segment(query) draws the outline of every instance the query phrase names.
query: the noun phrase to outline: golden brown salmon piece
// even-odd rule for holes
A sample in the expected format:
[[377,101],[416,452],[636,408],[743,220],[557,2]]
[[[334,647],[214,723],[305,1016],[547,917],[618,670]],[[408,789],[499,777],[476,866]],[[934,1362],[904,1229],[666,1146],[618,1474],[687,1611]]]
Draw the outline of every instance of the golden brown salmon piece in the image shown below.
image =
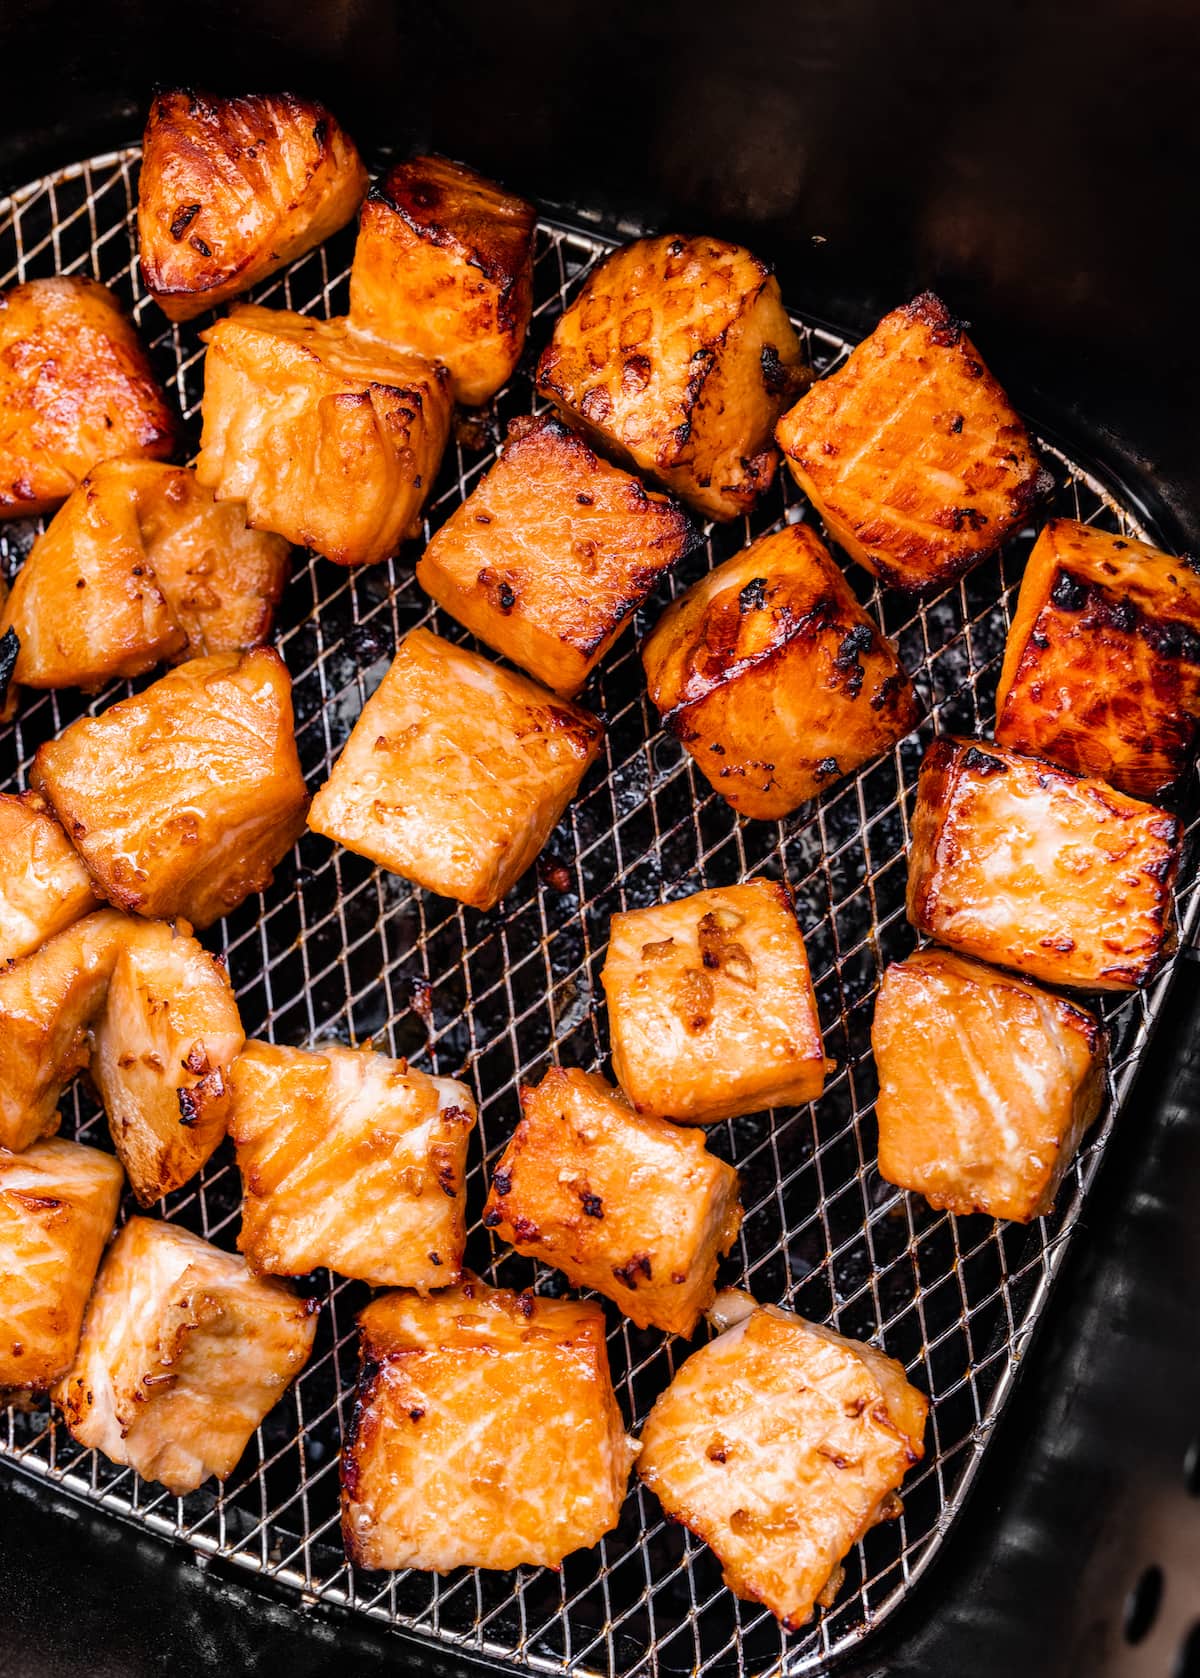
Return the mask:
[[1034,504],[1052,488],[1052,479],[1040,464],[1026,430],[964,330],[935,295],[926,293],[888,315],[836,372],[816,383],[780,421],[775,434],[793,475],[819,513],[832,537],[857,561],[892,586],[913,592],[944,584],[984,559],[1025,523]]
[[1103,1096],[1107,1039],[1094,1015],[1061,997],[941,949],[927,949],[887,968],[882,981],[871,1032],[878,1077],[879,1174],[887,1181],[921,1194],[935,1207],[1027,1222],[1048,1211],[1084,1134],[1097,1117]]
[[350,319],[357,328],[449,368],[455,399],[466,404],[482,404],[506,383],[520,359],[532,312],[532,253],[535,208],[463,165],[439,156],[420,156],[399,164],[373,186],[363,206],[350,281]]
[[98,905],[90,877],[55,817],[37,794],[28,792],[22,795],[0,794],[0,968],[29,954]]
[[919,714],[915,691],[892,646],[861,607],[837,565],[809,526],[794,524],[756,540],[743,553],[717,567],[669,606],[642,648],[650,698],[712,786],[740,814],[764,820],[781,817],[886,750],[916,726]]
[[600,749],[604,730],[596,717],[477,655],[419,628],[407,634],[380,686],[366,704],[328,780],[313,800],[310,828],[432,891],[482,909],[494,907],[535,859]]
[[282,1282],[252,1276],[242,1259],[222,1251],[177,1225],[135,1216],[124,1226],[107,1255],[89,1305],[75,1362],[53,1394],[76,1441],[184,1496],[213,1474],[222,1481],[233,1471],[253,1432],[307,1362],[315,1332],[317,1301],[299,1298]]
[[922,1458],[928,1399],[907,1382],[902,1366],[870,1345],[849,1339],[770,1305],[756,1308],[745,1294],[720,1294],[713,1315],[734,1325],[691,1355],[654,1406],[644,1430],[637,1474],[655,1492],[665,1512],[709,1544],[722,1565],[725,1583],[740,1598],[764,1604],[790,1630],[809,1622],[816,1606],[831,1606],[843,1579],[842,1559],[872,1526],[900,1512],[897,1492],[907,1471]]
[[138,1201],[146,1207],[189,1181],[224,1138],[232,1102],[231,1067],[246,1040],[226,969],[188,934],[186,923],[148,922],[130,917],[111,979],[105,1006],[95,1026],[91,1072],[105,1106],[114,1143]]
[[30,778],[52,805],[102,893],[117,906],[153,918],[183,918],[202,929],[269,884],[273,871],[303,830],[307,798],[295,744],[290,677],[277,652],[263,648],[241,656],[226,654],[192,660],[94,718],[82,718],[38,750]]
[[1046,758],[1069,771],[1097,777],[1133,796],[1152,800],[1173,794],[1193,758],[1200,721],[1200,579],[1194,559],[1172,557],[1140,542],[1069,520],[1051,520],[1044,528],[1027,563],[1007,644],[997,699],[996,739],[1006,747]]
[[355,145],[326,107],[288,93],[221,98],[183,88],[159,92],[151,106],[144,137],[138,200],[138,232],[141,272],[147,290],[172,321],[185,321],[243,291],[324,241],[353,218],[369,182]]
[[460,1566],[509,1569],[522,1565],[557,1567],[566,1555],[595,1544],[616,1525],[636,1447],[626,1435],[609,1374],[603,1312],[594,1304],[496,1290],[472,1278],[431,1296],[395,1291],[375,1299],[359,1316],[361,1366],[351,1426],[342,1448],[342,1528],[347,1554],[358,1566],[373,1569],[418,1568],[443,1573]]
[[345,319],[316,320],[291,312],[239,305],[203,333],[206,344],[202,447],[196,465],[197,479],[221,500],[244,502],[251,526],[275,532],[342,565],[353,566],[387,559],[403,540],[420,532],[420,511],[437,475],[449,428],[452,405],[446,369],[354,332]]
[[161,459],[173,451],[177,428],[135,331],[112,292],[88,278],[58,277],[20,284],[0,294],[0,518],[40,515],[59,505],[97,462],[125,454]]
[[741,1221],[737,1172],[707,1150],[703,1136],[650,1116],[637,1116],[600,1075],[553,1068],[536,1088],[521,1087],[522,1119],[495,1171],[482,1222],[521,1253],[563,1271],[574,1287],[592,1288],[612,1299],[633,1322],[690,1337],[702,1312],[713,1302],[718,1263],[734,1243]]
[[1176,940],[1172,896],[1180,856],[1181,824],[1168,812],[1114,791],[1100,782],[1068,775],[1041,761],[986,743],[940,738],[930,746],[920,771],[909,862],[908,917],[917,929],[965,955],[1014,969],[1046,982],[1086,989],[1128,991],[1145,984],[1174,950]]
[[440,1288],[459,1280],[466,1235],[466,1156],[477,1109],[465,1084],[428,1076],[384,1055],[330,1045],[314,1053],[252,1040],[234,1066],[231,1129],[245,1191],[239,1247],[255,1272],[299,1276],[323,1266],[378,1287]]
[[575,697],[656,584],[697,541],[696,532],[678,506],[666,497],[648,493],[636,478],[606,462],[556,417],[512,421],[500,461],[434,536],[417,565],[417,580],[436,602],[483,640],[566,699]]
[[0,1273],[0,1388],[46,1388],[70,1367],[76,1352],[86,1302],[117,1213],[123,1178],[119,1163],[109,1155],[59,1138],[37,1142],[21,1154],[0,1153],[0,1250],[4,1255]]
[[783,307],[777,279],[749,250],[714,239],[670,236],[639,240],[617,251],[591,273],[578,297],[558,320],[538,368],[538,387],[572,423],[580,425],[602,446],[656,478],[709,518],[726,521],[747,513],[774,478],[777,461],[772,436],[776,420],[809,380],[800,343]]
[[602,980],[608,1007],[614,1074],[637,1110],[684,1122],[705,1124],[774,1106],[815,1101],[833,1064],[825,1058],[811,976],[791,893],[785,884],[758,878],[743,884],[703,891],[666,904],[614,915]]
[[59,1128],[58,1104],[64,1090],[90,1059],[89,1027],[101,1008],[125,932],[125,916],[103,909],[75,922],[22,960],[0,970],[0,1147],[18,1151]]

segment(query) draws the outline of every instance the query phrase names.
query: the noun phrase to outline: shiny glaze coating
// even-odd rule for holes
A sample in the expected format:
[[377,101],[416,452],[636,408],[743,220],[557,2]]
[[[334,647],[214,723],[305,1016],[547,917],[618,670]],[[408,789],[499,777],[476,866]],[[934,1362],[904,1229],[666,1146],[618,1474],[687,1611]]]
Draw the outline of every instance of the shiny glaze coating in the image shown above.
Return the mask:
[[9,963],[30,954],[97,905],[97,898],[86,869],[44,800],[34,793],[0,795],[0,970]]

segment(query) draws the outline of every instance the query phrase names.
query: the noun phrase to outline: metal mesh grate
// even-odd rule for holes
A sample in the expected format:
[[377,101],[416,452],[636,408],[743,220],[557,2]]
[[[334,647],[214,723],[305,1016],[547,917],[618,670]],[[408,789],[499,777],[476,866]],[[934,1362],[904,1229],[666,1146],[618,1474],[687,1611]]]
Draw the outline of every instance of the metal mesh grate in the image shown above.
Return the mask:
[[[248,1033],[302,1046],[326,1037],[377,1044],[427,1070],[474,1079],[481,1113],[470,1166],[470,1262],[492,1281],[528,1286],[535,1267],[495,1249],[479,1224],[486,1175],[516,1121],[518,1080],[537,1078],[551,1057],[591,1067],[608,1053],[598,982],[610,914],[761,872],[790,879],[805,929],[829,1053],[840,1065],[819,1104],[714,1126],[710,1143],[741,1171],[746,1220],[723,1277],[887,1349],[934,1399],[925,1461],[904,1487],[905,1513],[852,1551],[838,1603],[803,1632],[786,1637],[765,1610],[733,1600],[708,1549],[662,1519],[655,1498],[635,1486],[616,1532],[556,1572],[364,1575],[345,1564],[337,1530],[337,1448],[355,1371],[353,1316],[368,1290],[321,1272],[312,1287],[325,1301],[311,1365],[260,1429],[227,1485],[178,1500],[76,1445],[46,1410],[0,1412],[0,1455],[147,1527],[280,1579],[297,1590],[475,1652],[546,1672],[800,1674],[850,1648],[893,1610],[935,1554],[984,1452],[1170,980],[1104,1008],[1115,1040],[1109,1107],[1067,1177],[1054,1212],[1026,1229],[940,1213],[882,1183],[875,1169],[874,1076],[867,1033],[881,969],[914,946],[903,910],[907,824],[920,757],[933,732],[989,727],[1011,599],[1034,533],[1026,530],[987,565],[920,606],[881,592],[859,571],[853,581],[915,675],[928,712],[919,733],[783,823],[741,823],[701,780],[647,703],[635,645],[666,601],[663,589],[604,667],[590,699],[608,718],[607,753],[549,844],[551,864],[532,871],[491,916],[431,896],[310,834],[279,870],[274,884],[207,935],[226,955]],[[278,618],[277,641],[293,675],[300,755],[311,786],[323,779],[404,630],[431,619],[450,638],[466,637],[416,589],[411,553],[356,574],[301,556]],[[141,323],[158,369],[195,433],[203,355],[195,326],[171,328],[141,293],[133,258],[138,151],[131,147],[34,183],[0,206],[0,284],[62,272],[91,273],[116,289]],[[537,308],[530,355],[487,426],[452,441],[427,517],[434,529],[487,470],[502,423],[531,407],[530,367],[554,317],[607,245],[588,233],[543,225],[537,235]],[[688,1347],[635,1328],[608,1306],[613,1374],[626,1419],[636,1430]],[[17,724],[0,732],[0,787],[20,787],[37,744],[128,691],[118,684],[97,696],[27,695]],[[349,232],[256,291],[257,300],[323,314],[346,309]],[[231,1248],[238,1228],[239,1182],[226,1144],[196,1182],[169,1198],[163,1214]],[[813,515],[784,474],[753,519],[719,529],[669,584],[674,593],[768,527]],[[1154,539],[1093,477],[1047,448],[1059,479],[1053,511]],[[108,1145],[104,1118],[82,1088],[67,1102],[64,1133]],[[35,524],[0,526],[0,562],[13,569],[37,532]],[[804,328],[817,369],[829,370],[848,347],[828,331]],[[1198,909],[1189,859],[1179,911],[1187,928]],[[556,1293],[561,1279],[539,1270],[537,1288]]]

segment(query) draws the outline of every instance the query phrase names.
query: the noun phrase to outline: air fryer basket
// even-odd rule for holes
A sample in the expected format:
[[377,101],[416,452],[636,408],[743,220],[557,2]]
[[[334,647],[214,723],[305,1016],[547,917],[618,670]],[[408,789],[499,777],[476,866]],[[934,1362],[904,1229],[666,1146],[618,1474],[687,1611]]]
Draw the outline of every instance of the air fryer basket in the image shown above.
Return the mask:
[[[710,1131],[712,1145],[740,1169],[747,1218],[723,1278],[887,1349],[933,1399],[926,1458],[904,1487],[904,1514],[857,1547],[837,1603],[803,1632],[785,1637],[765,1610],[733,1601],[707,1548],[664,1520],[652,1495],[633,1488],[617,1531],[560,1572],[363,1575],[344,1563],[337,1531],[337,1448],[355,1371],[353,1316],[367,1290],[320,1272],[311,1285],[324,1302],[315,1356],[294,1389],[264,1423],[228,1484],[178,1500],[76,1445],[46,1410],[0,1412],[0,1456],[145,1527],[278,1579],[287,1588],[537,1672],[802,1673],[847,1651],[892,1614],[939,1549],[985,1452],[1171,983],[1170,970],[1143,994],[1105,1005],[1114,1045],[1108,1107],[1065,1181],[1053,1213],[1026,1229],[936,1212],[882,1182],[876,1171],[869,1024],[881,969],[914,946],[903,910],[907,827],[920,757],[933,732],[987,730],[1013,593],[1034,532],[1025,530],[990,562],[935,598],[915,605],[852,573],[858,591],[915,676],[927,713],[916,735],[782,823],[742,823],[706,785],[648,706],[636,646],[668,595],[660,591],[604,666],[591,697],[608,721],[607,750],[535,870],[488,916],[431,896],[312,835],[303,839],[268,889],[205,938],[226,955],[248,1034],[294,1044],[369,1041],[427,1070],[471,1078],[481,1105],[470,1175],[470,1260],[489,1280],[559,1292],[561,1279],[499,1249],[478,1222],[486,1176],[516,1122],[518,1082],[535,1080],[550,1060],[597,1066],[608,1052],[598,978],[611,913],[762,873],[788,878],[797,896],[835,1075],[814,1107],[734,1120]],[[410,551],[388,564],[349,574],[309,555],[299,559],[280,613],[276,639],[294,680],[299,749],[310,786],[322,781],[401,634],[421,621],[461,640],[466,637],[416,589]],[[203,366],[196,326],[171,327],[140,292],[132,222],[139,153],[131,147],[45,177],[0,206],[0,285],[57,272],[94,273],[129,303],[195,436]],[[529,373],[552,320],[610,245],[592,231],[547,221],[537,231],[536,312],[529,357],[486,421],[460,427],[427,510],[428,535],[480,480],[506,421],[535,407]],[[613,1374],[626,1418],[635,1430],[689,1348],[633,1326],[608,1307]],[[25,694],[16,724],[0,732],[0,788],[21,786],[37,744],[127,691],[120,685],[96,696]],[[1058,482],[1048,511],[1155,540],[1133,497],[1044,443]],[[349,233],[258,289],[255,300],[325,315],[345,311]],[[229,1248],[238,1230],[239,1181],[227,1148],[163,1212]],[[753,518],[717,530],[671,581],[671,594],[780,521],[814,517],[784,473]],[[104,1117],[81,1088],[68,1106],[63,1133],[104,1140]],[[818,372],[835,366],[848,345],[828,329],[798,319]],[[1199,913],[1191,824],[1178,909],[1185,937]],[[15,564],[36,528],[0,526],[0,559]]]

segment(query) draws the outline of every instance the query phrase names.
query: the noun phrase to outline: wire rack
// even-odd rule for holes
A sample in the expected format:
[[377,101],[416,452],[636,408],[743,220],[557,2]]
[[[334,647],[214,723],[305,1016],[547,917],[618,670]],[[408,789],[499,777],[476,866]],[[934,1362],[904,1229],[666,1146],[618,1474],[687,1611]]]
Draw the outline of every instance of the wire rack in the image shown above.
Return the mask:
[[[469,1078],[480,1102],[469,1177],[469,1262],[492,1281],[559,1293],[562,1278],[497,1249],[479,1222],[487,1176],[518,1118],[517,1086],[550,1063],[603,1065],[609,1050],[598,982],[611,914],[761,873],[790,880],[805,931],[828,1052],[839,1065],[819,1103],[714,1126],[710,1144],[740,1170],[746,1218],[722,1278],[887,1349],[933,1399],[925,1460],[904,1486],[904,1513],[855,1548],[837,1604],[796,1635],[723,1589],[715,1559],[635,1485],[616,1531],[554,1572],[366,1575],[346,1564],[338,1536],[337,1455],[355,1372],[354,1316],[368,1290],[321,1272],[310,1283],[324,1303],[312,1362],[256,1435],[230,1481],[178,1500],[75,1444],[46,1408],[0,1410],[0,1456],[147,1528],[270,1576],[312,1600],[338,1604],[457,1648],[542,1673],[793,1675],[832,1663],[890,1615],[936,1555],[983,1456],[1165,996],[1169,973],[1143,994],[1104,1006],[1114,1044],[1107,1111],[1071,1168],[1052,1213],[1026,1228],[936,1212],[878,1178],[869,1025],[882,968],[915,945],[904,914],[905,846],[919,760],[934,732],[988,730],[1012,597],[1034,534],[1023,530],[996,558],[926,603],[905,602],[852,569],[858,591],[915,676],[927,713],[921,728],[892,751],[781,823],[741,822],[701,779],[647,702],[636,646],[669,597],[768,528],[814,515],[784,474],[752,518],[718,530],[644,609],[587,696],[608,720],[607,748],[536,868],[488,916],[429,895],[310,834],[281,866],[272,886],[206,935],[226,955],[247,1033],[287,1044],[368,1041],[429,1071]],[[466,640],[418,591],[411,551],[354,574],[300,555],[277,621],[277,642],[293,677],[299,749],[310,786],[323,780],[402,633],[420,622]],[[129,147],[34,182],[0,205],[0,284],[57,273],[89,273],[113,287],[133,312],[196,441],[203,367],[197,326],[170,327],[139,288],[133,227],[139,151]],[[577,226],[541,225],[536,238],[536,314],[527,361],[486,418],[459,426],[430,503],[426,536],[450,514],[486,471],[506,420],[536,407],[529,373],[553,319],[609,244]],[[633,1326],[606,1304],[613,1375],[626,1420],[636,1430],[689,1347]],[[98,712],[130,690],[118,683],[99,695],[26,695],[16,724],[0,732],[0,788],[22,787],[34,750],[78,715]],[[345,312],[352,235],[347,232],[256,291],[258,301],[324,315]],[[162,1213],[230,1249],[238,1234],[240,1185],[227,1144]],[[1153,540],[1155,534],[1091,474],[1046,446],[1058,480],[1052,511]],[[104,1117],[82,1086],[66,1100],[63,1133],[108,1146]],[[819,372],[835,366],[849,346],[834,333],[797,320]],[[0,525],[0,565],[16,568],[39,526]],[[1191,826],[1179,906],[1185,933],[1197,917]]]

